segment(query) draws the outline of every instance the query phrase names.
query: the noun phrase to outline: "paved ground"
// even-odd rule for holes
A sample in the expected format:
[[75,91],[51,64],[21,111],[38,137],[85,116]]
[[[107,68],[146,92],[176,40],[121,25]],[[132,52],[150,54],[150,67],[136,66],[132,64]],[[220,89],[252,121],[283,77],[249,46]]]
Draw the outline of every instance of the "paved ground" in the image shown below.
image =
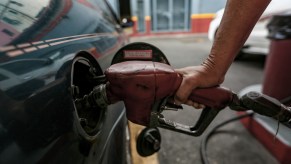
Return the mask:
[[[220,133],[212,137],[209,142],[207,147],[209,158],[211,164],[276,164],[277,162],[261,144],[238,122],[227,125]],[[211,44],[204,35],[198,36],[187,35],[189,36],[153,37],[131,38],[131,42],[141,41],[153,44],[160,48],[166,55],[174,68],[200,64],[207,56],[211,46]],[[162,137],[162,147],[158,155],[160,164],[188,164],[192,163],[199,164],[201,163],[199,152],[200,142],[203,136],[201,137],[193,137],[161,129]],[[235,92],[237,92],[249,85],[260,83],[263,78],[264,57],[256,55],[249,55],[241,60],[233,63],[227,75],[223,86],[230,88]],[[187,124],[194,124],[200,112],[184,105],[185,110],[178,112],[171,112],[167,113],[166,117]],[[234,117],[236,113],[226,109],[219,114],[208,130],[215,125],[227,119]]]

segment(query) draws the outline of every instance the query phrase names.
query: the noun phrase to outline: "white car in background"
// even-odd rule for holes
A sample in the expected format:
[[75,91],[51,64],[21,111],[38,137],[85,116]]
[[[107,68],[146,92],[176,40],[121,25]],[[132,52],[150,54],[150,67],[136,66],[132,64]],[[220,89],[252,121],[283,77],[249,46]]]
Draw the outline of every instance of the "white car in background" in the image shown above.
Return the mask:
[[[270,41],[267,37],[268,33],[267,27],[266,27],[272,16],[279,14],[282,14],[286,12],[291,11],[291,0],[272,0],[271,2],[258,21],[250,35],[239,54],[238,54],[236,59],[239,59],[244,53],[257,54],[267,55],[269,51],[269,45]],[[224,8],[223,8],[216,13],[215,17],[211,22],[209,28],[208,35],[209,41],[213,41],[218,28],[222,18],[224,12]]]

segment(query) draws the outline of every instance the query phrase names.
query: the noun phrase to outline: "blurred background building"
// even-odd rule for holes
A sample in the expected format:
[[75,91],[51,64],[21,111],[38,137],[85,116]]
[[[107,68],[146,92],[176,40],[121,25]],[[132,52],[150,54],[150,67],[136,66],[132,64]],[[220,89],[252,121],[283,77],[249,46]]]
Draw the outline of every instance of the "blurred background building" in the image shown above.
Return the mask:
[[119,17],[125,21],[130,21],[130,20],[134,22],[133,31],[133,35],[153,35],[158,34],[181,33],[205,33],[208,31],[209,23],[214,18],[214,13],[225,6],[226,0],[160,0],[108,0],[113,7]]

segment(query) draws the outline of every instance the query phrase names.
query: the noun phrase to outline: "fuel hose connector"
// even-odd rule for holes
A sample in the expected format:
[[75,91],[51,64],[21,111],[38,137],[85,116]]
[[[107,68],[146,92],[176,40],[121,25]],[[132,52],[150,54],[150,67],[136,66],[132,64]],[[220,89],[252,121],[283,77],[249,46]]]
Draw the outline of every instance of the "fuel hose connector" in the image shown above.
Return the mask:
[[249,92],[241,98],[241,100],[244,106],[248,108],[253,110],[255,112],[262,115],[274,118],[285,124],[291,124],[291,107],[288,107],[283,104],[279,101],[278,100],[263,94],[256,92]]

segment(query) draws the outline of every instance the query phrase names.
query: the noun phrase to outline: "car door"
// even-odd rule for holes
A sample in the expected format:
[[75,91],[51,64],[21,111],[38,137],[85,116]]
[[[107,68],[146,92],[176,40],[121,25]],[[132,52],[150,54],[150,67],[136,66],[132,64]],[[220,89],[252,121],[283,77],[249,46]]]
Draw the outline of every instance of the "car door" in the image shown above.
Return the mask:
[[[104,70],[109,66],[115,52],[123,45],[127,43],[127,39],[120,28],[118,22],[105,1],[101,0],[92,1],[74,0],[53,0],[31,1],[14,0],[0,2],[2,16],[0,18],[0,45],[0,69],[11,72],[17,76],[10,84],[9,88],[1,84],[0,89],[0,163],[125,163],[126,133],[126,121],[123,103],[118,103],[109,107],[105,110],[101,110],[97,107],[90,110],[77,108],[74,102],[76,98],[89,93],[99,83],[94,81],[94,77],[102,75]],[[24,77],[23,81],[16,80]]]

